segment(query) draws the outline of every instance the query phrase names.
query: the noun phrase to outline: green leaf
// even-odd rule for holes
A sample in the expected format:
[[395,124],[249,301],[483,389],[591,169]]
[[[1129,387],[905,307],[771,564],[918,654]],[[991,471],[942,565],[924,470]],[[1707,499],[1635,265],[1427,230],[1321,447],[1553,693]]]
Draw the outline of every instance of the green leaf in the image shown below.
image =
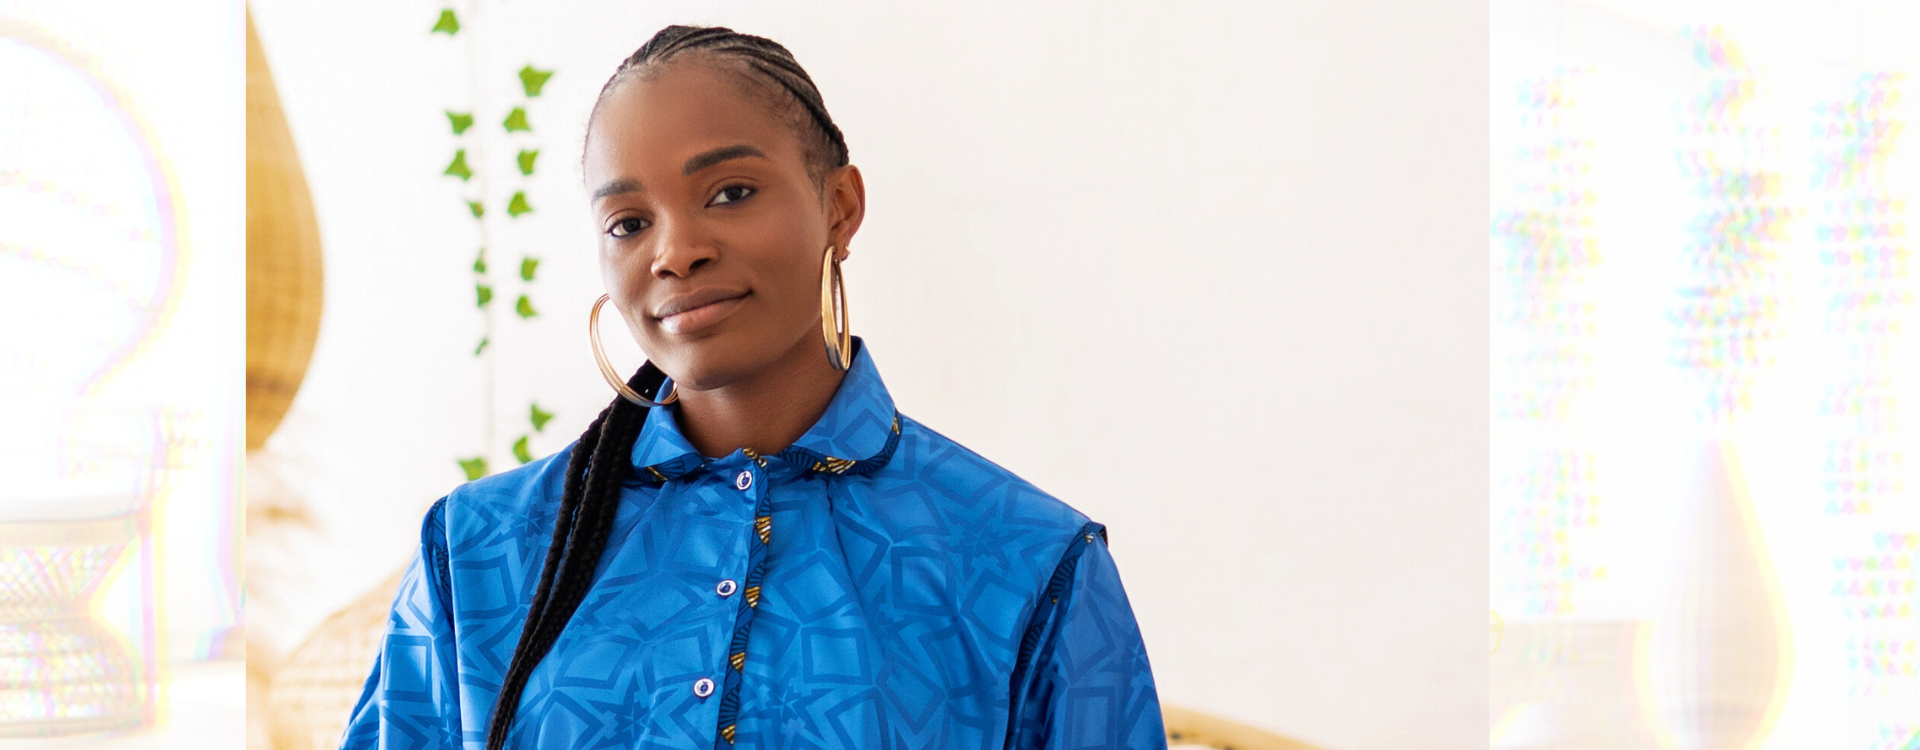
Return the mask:
[[532,212],[533,210],[526,198],[523,191],[517,191],[510,200],[507,209],[510,216],[517,217],[523,214]]
[[518,299],[515,306],[515,310],[518,315],[524,319],[533,317],[538,314],[533,308],[527,295],[521,294]]
[[458,113],[451,111],[446,111],[446,114],[449,119],[452,130],[455,135],[460,135],[473,125],[474,119],[472,113]]
[[502,123],[507,132],[522,131],[531,131],[526,112],[523,107],[515,107]]
[[489,343],[489,338],[483,337],[477,346],[474,352],[474,356],[479,357]]
[[460,25],[453,9],[449,8],[442,10],[430,33],[445,33],[451,36],[458,33]]
[[481,248],[478,253],[475,261],[473,265],[473,271],[478,274],[485,274],[487,271],[487,265],[485,259],[485,249]]
[[512,447],[513,456],[522,464],[530,462],[533,458],[530,452],[528,444],[529,439],[528,436],[523,435],[516,440]]
[[534,280],[536,270],[539,260],[535,258],[528,257],[523,259],[520,268],[520,276],[525,281],[530,281]]
[[458,177],[464,181],[469,180],[473,174],[466,160],[466,153],[465,149],[459,149],[451,162],[443,174]]
[[522,83],[527,97],[532,98],[539,96],[544,85],[553,74],[552,70],[540,71],[528,65],[519,70],[518,75]]
[[474,218],[478,219],[484,216],[484,206],[479,202],[469,200],[467,204]]
[[476,285],[477,302],[477,306],[482,307],[488,305],[493,297],[493,291],[491,287],[487,285]]
[[535,402],[531,406],[530,420],[533,426],[536,431],[543,431],[545,425],[552,419],[554,415],[541,409]]
[[466,459],[458,459],[458,463],[465,473],[467,481],[475,481],[485,476],[487,472],[487,463],[484,457],[475,457]]
[[520,150],[517,156],[517,160],[518,166],[523,175],[531,176],[534,172],[535,166],[535,161],[539,153],[538,149],[531,150]]

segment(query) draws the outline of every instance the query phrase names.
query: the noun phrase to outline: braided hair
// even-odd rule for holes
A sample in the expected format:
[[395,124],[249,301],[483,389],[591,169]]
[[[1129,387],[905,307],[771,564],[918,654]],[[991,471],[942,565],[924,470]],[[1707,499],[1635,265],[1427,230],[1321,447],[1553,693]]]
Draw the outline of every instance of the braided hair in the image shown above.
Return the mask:
[[666,26],[619,66],[601,90],[589,121],[595,118],[610,93],[631,78],[649,79],[679,55],[694,53],[734,76],[768,108],[782,113],[800,139],[809,173],[818,187],[830,170],[849,164],[848,149],[843,135],[826,110],[822,96],[809,75],[785,47],[767,38],[739,33],[724,27],[675,26]]
[[[488,728],[486,749],[502,750],[530,674],[549,651],[584,598],[607,541],[618,504],[621,484],[632,471],[630,454],[645,421],[647,409],[617,397],[590,424],[570,453],[551,543],[519,639],[504,675]],[[678,55],[694,53],[738,76],[770,106],[784,110],[800,138],[810,174],[819,185],[828,171],[849,163],[844,137],[828,115],[817,87],[788,50],[774,41],[718,27],[670,26],[660,31],[620,65],[601,91],[592,113],[595,117],[609,94],[630,77],[650,75]],[[628,385],[649,399],[654,399],[666,376],[649,363],[636,372]]]

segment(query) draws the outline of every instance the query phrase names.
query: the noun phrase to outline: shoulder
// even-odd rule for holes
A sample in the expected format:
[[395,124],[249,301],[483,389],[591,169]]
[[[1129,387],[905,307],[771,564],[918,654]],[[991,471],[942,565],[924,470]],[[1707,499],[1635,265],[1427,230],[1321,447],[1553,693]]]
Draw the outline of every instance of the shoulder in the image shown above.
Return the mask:
[[973,524],[972,533],[992,532],[1010,537],[1066,540],[1079,531],[1090,520],[1069,504],[1044,491],[1019,476],[912,418],[900,415],[900,443],[885,470],[879,473],[898,486],[888,489],[908,495],[922,495],[946,523]]
[[1090,520],[1081,512],[1021,477],[903,414],[897,448],[882,469],[855,479],[845,503],[833,497],[843,547],[857,557],[868,547],[893,581],[918,581],[930,592],[946,591],[976,618],[991,621],[984,632],[1005,634],[1018,632],[1020,613],[1029,611],[1076,550]]
[[522,526],[537,527],[542,538],[551,533],[551,525],[564,485],[565,474],[572,447],[571,443],[558,452],[506,471],[462,484],[452,490],[446,498],[436,505],[435,512],[441,515],[440,523],[450,540],[457,545],[464,532],[487,530],[495,533],[503,529],[514,530]]

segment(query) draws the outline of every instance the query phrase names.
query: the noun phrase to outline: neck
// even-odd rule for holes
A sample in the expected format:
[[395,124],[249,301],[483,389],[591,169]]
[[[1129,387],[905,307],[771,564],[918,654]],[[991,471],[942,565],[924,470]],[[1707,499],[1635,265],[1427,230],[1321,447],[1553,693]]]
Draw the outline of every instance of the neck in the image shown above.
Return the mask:
[[719,387],[706,390],[681,390],[676,419],[683,434],[702,455],[719,458],[743,447],[768,456],[787,448],[817,422],[826,409],[846,374],[829,364],[818,338],[806,336],[769,368]]

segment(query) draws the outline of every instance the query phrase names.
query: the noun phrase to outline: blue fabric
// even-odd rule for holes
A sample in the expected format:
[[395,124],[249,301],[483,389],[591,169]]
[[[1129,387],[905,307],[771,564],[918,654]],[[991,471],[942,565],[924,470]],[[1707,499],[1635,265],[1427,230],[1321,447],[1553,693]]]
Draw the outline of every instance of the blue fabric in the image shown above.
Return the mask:
[[[1145,649],[1100,526],[1022,480],[897,412],[863,345],[851,368],[822,419],[791,447],[776,455],[702,458],[681,434],[671,409],[653,409],[633,450],[634,476],[624,487],[607,547],[586,597],[526,686],[508,745],[515,748],[1118,748],[1163,748],[1166,742]],[[434,506],[423,525],[420,553],[403,578],[384,643],[343,739],[344,749],[481,748],[500,680],[515,647],[550,540],[567,460],[566,451],[460,487]],[[715,686],[704,698],[694,688],[703,677]]]

